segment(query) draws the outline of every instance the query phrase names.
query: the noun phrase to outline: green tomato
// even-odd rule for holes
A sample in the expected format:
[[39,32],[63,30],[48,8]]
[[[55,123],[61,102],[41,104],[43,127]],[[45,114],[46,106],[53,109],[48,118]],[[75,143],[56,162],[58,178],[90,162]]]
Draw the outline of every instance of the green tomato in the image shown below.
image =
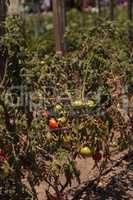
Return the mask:
[[53,140],[53,136],[49,131],[46,135],[46,138],[48,141],[52,141]]
[[94,107],[95,104],[93,100],[88,100],[87,104],[89,107],[90,108]]
[[117,147],[118,145],[117,141],[113,141],[112,145],[113,147]]
[[59,104],[57,104],[54,108],[55,111],[58,112],[62,110],[62,106]]
[[70,143],[68,142],[72,141],[72,137],[70,135],[66,135],[64,136],[63,137],[63,142],[66,143]]
[[73,102],[72,101],[72,106],[77,107],[83,106],[85,104],[81,101],[83,100],[77,100]]
[[59,143],[57,142],[53,142],[49,144],[50,153],[51,151],[53,153],[55,150],[56,152],[59,147]]
[[3,163],[1,168],[3,173],[3,176],[6,177],[8,176],[10,171],[10,167],[7,161],[3,161],[5,162]]
[[43,64],[41,65],[45,64],[45,61],[41,60],[40,64]]

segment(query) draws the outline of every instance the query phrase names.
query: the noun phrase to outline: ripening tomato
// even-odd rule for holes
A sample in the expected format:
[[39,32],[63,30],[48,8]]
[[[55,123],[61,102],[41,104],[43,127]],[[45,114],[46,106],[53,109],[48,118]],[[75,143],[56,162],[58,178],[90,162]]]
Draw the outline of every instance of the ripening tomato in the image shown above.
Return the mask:
[[62,118],[58,118],[58,122],[61,124],[64,124],[66,122],[66,118],[64,117],[60,117]]
[[84,156],[88,156],[91,155],[92,152],[91,149],[87,146],[83,147],[81,147],[80,151],[80,155]]
[[93,160],[97,162],[99,162],[102,158],[102,154],[100,152],[96,152],[96,153],[92,155]]
[[2,149],[0,149],[0,161],[4,161],[7,160],[7,162],[9,158],[8,157]]
[[50,115],[51,114],[47,111],[44,111],[42,114],[43,117],[48,118]]
[[57,121],[53,118],[52,117],[49,121],[49,127],[53,129],[57,128],[58,126],[58,125]]

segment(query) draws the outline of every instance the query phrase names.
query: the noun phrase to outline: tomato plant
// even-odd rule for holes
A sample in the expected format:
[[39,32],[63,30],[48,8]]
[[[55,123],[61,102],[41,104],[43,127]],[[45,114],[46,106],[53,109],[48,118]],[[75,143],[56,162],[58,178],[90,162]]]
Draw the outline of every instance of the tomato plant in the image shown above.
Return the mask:
[[[120,96],[123,88],[128,88],[127,92],[131,92],[132,62],[132,57],[129,43],[127,46],[126,33],[119,25],[100,19],[92,20],[91,16],[78,14],[78,20],[76,11],[72,11],[72,13],[68,13],[68,17],[74,16],[66,31],[66,37],[69,38],[68,44],[70,49],[77,50],[70,53],[69,52],[63,57],[49,54],[41,56],[38,52],[43,51],[41,43],[36,52],[34,47],[27,45],[29,31],[22,28],[24,25],[20,18],[14,17],[6,21],[7,32],[1,40],[7,54],[7,68],[5,73],[5,77],[1,83],[0,96],[0,182],[5,184],[0,186],[7,195],[9,192],[6,183],[11,186],[12,194],[8,194],[13,198],[21,198],[24,192],[28,195],[24,198],[36,197],[35,187],[44,181],[47,185],[46,193],[48,199],[61,200],[65,199],[65,192],[67,187],[72,185],[75,179],[80,185],[80,169],[78,169],[76,159],[90,159],[99,172],[105,169],[106,165],[110,160],[112,149],[118,152],[123,149],[128,147],[131,136],[131,128],[129,128],[130,116],[126,121],[118,105],[121,103]],[[23,183],[25,178],[30,186],[31,195],[29,195],[28,190]],[[84,22],[84,27],[81,26],[81,18],[86,20]],[[15,89],[16,84],[20,87]],[[22,30],[26,31],[23,34]]]

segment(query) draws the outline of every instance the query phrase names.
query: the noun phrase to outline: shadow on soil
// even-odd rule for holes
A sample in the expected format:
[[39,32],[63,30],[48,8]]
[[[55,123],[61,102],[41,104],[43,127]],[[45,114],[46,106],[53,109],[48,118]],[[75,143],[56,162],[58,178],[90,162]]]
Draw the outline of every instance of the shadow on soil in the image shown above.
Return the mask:
[[127,155],[124,160],[124,162],[122,162],[120,166],[118,166],[114,174],[116,174],[110,177],[108,173],[105,178],[106,184],[106,186],[104,187],[98,187],[95,185],[90,185],[81,193],[77,196],[72,199],[75,200],[133,200],[133,152],[131,155]]

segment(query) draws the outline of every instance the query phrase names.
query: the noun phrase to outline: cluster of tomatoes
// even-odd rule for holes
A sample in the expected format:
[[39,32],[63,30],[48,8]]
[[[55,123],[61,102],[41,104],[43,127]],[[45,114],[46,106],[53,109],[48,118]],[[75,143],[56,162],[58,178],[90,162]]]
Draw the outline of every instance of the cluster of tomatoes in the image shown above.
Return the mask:
[[[64,148],[69,147],[68,152],[70,148],[70,152],[73,151],[73,153],[72,154],[83,158],[87,158],[89,157],[93,159],[96,164],[102,160],[103,160],[103,153],[98,148],[92,147],[88,144],[87,140],[85,144],[80,138],[81,134],[79,130],[78,134],[73,131],[75,126],[76,126],[76,121],[74,116],[70,115],[69,114],[68,110],[64,109],[64,105],[57,103],[59,104],[51,104],[51,107],[46,109],[41,113],[43,118],[46,120],[48,129],[45,130],[49,131],[46,134],[46,138],[48,141],[48,151],[54,153],[58,151],[58,148],[62,150],[64,150]],[[71,187],[71,183],[72,179],[76,177],[77,181],[80,182],[80,171],[79,171],[75,168],[76,170],[70,166],[68,162],[66,165],[65,163],[64,174],[66,179]],[[75,111],[79,111],[84,108],[84,107],[88,109],[88,112],[93,110],[91,109],[93,109],[95,105],[93,101],[91,101],[87,102],[87,106],[85,105],[80,101],[75,101],[70,105],[72,109]],[[79,123],[83,123],[82,116],[77,115],[77,120],[78,118]],[[50,195],[49,198],[51,200],[57,200],[58,198],[54,195]],[[72,160],[74,161],[75,157],[72,156]],[[64,200],[64,198],[62,195],[61,199]],[[52,147],[54,146],[55,148]]]
[[[57,131],[61,129],[62,127],[66,125],[67,127],[67,121],[69,121],[68,116],[66,116],[66,112],[64,110],[62,105],[58,104],[56,104],[52,109],[48,109],[42,112],[42,116],[47,119],[47,123],[49,127],[50,131]],[[96,163],[100,161],[102,158],[102,153],[99,151],[93,151],[95,150],[86,145],[79,147],[79,153],[83,158],[91,156]],[[63,137],[63,142],[66,143],[70,143],[68,142],[72,141],[72,136],[69,134],[64,134]],[[72,106],[75,108],[81,108],[83,105],[84,104],[80,101],[75,101]],[[91,100],[90,102],[89,100],[87,106],[88,104],[89,109],[92,109],[94,106],[94,102]],[[47,134],[48,138],[52,138],[51,135],[51,133]],[[52,142],[52,139],[51,140]]]
[[[42,114],[42,116],[46,118],[48,120],[48,124],[51,130],[52,128],[53,130],[59,128],[57,127],[61,127],[64,123],[65,125],[66,120],[65,113],[63,110],[62,106],[59,104],[57,104],[53,109],[52,111],[52,109],[44,111]],[[55,116],[57,117],[54,117]]]

